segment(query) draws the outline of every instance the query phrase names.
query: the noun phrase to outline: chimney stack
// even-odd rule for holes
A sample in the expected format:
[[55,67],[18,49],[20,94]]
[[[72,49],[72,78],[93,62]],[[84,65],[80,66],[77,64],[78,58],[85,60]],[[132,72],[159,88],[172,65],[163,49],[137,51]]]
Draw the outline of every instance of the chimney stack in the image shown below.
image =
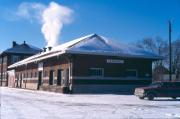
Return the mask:
[[46,52],[47,47],[46,49],[44,46],[43,51]]
[[24,44],[26,44],[26,41],[24,41]]
[[12,44],[14,48],[17,44],[16,41],[13,41]]
[[51,51],[52,47],[48,47],[48,50]]

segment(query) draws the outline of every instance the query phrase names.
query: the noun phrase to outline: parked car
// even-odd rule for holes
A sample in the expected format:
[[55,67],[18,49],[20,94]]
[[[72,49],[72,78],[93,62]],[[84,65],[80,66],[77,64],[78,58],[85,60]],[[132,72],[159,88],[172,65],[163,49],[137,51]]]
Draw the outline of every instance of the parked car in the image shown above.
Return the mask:
[[138,88],[135,89],[134,95],[138,96],[141,99],[143,99],[147,97],[149,101],[150,100],[153,100],[155,96],[156,97],[172,97],[173,99],[177,99],[175,98],[180,97],[180,82],[155,82],[150,85],[146,87],[142,87]]

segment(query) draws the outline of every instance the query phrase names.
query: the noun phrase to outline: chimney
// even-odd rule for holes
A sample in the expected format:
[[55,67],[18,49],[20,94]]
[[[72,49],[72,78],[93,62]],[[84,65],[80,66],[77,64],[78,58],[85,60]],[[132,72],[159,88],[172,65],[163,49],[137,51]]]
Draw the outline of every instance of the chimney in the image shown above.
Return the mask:
[[41,54],[43,51],[44,50],[40,50],[39,53]]
[[17,44],[16,41],[13,41],[12,44],[14,48]]
[[44,46],[43,51],[46,52],[47,47],[46,49]]
[[48,47],[48,50],[51,51],[52,47]]
[[26,44],[26,41],[24,41],[24,44]]

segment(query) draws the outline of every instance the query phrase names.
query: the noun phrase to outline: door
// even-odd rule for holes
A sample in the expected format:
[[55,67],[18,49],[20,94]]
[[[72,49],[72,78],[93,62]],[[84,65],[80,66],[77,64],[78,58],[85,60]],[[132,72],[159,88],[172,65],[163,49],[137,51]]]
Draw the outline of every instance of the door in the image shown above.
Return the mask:
[[20,74],[20,88],[22,88],[22,74]]
[[39,71],[38,74],[38,84],[37,88],[39,91],[41,84],[42,86],[42,71]]
[[54,81],[54,71],[52,70],[50,70],[49,81],[49,85],[53,85]]
[[57,77],[57,85],[61,85],[62,74],[62,70],[60,69],[58,69],[58,70],[57,74],[58,72]]
[[63,81],[63,85],[66,87],[70,86],[69,85],[69,69],[65,69],[64,72]]
[[16,83],[16,87],[19,87],[19,74],[17,77]]

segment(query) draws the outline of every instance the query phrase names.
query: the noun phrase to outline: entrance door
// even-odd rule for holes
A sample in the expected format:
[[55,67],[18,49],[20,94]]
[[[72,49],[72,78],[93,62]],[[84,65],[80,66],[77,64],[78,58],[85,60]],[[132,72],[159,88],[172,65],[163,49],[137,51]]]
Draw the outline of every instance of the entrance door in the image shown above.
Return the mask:
[[42,71],[39,71],[38,74],[38,84],[37,88],[39,91],[41,84],[42,86]]
[[19,87],[19,74],[17,77],[16,83],[16,87]]
[[58,69],[57,80],[57,85],[61,85],[62,72],[62,70],[60,69]]
[[69,69],[65,69],[67,70],[64,70],[63,83],[64,86],[67,87],[69,86]]
[[22,74],[20,74],[20,88],[22,88]]
[[54,81],[54,71],[52,70],[50,70],[49,81],[49,85],[53,85]]

